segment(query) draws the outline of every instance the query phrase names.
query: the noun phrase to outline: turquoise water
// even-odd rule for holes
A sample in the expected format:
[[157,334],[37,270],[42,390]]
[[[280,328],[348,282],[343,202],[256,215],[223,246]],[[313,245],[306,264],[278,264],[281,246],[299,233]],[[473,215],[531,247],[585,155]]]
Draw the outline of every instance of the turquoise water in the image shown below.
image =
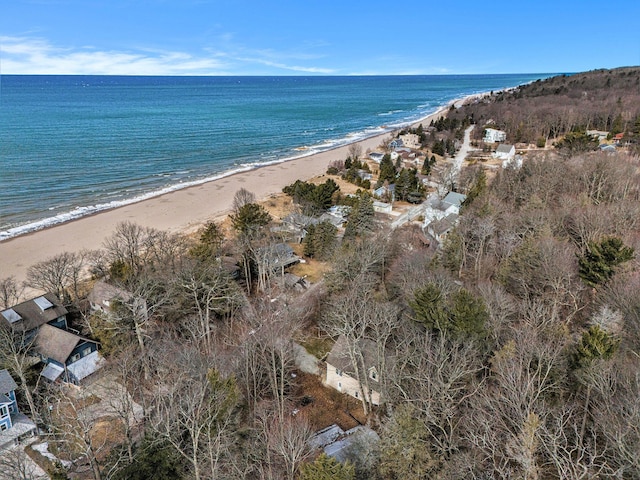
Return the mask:
[[108,76],[33,76],[5,75],[0,78],[0,240],[50,225],[238,171],[327,149],[406,124],[433,112],[452,100],[469,94],[505,88],[550,76],[546,74],[510,75],[340,77],[130,77]]

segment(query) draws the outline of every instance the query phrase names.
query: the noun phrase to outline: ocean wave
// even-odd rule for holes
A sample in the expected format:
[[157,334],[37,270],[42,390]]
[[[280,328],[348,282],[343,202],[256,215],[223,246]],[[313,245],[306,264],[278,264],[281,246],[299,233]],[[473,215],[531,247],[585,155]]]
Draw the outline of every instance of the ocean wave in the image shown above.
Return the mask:
[[[0,241],[7,240],[21,235],[64,223],[101,212],[136,203],[186,188],[203,184],[239,173],[245,172],[266,166],[277,164],[327,151],[410,125],[429,115],[443,111],[447,108],[450,101],[446,104],[435,110],[431,107],[426,110],[419,109],[412,112],[403,118],[387,125],[369,126],[361,130],[350,132],[341,137],[325,139],[313,145],[305,145],[291,148],[279,155],[264,152],[259,155],[259,162],[244,162],[237,160],[234,164],[234,168],[193,180],[177,179],[176,183],[151,191],[140,194],[135,194],[136,190],[126,190],[135,196],[86,206],[77,206],[68,211],[60,213],[54,216],[23,224],[0,231]],[[188,170],[184,170],[171,173],[160,173],[153,176],[166,178],[176,175],[184,175],[192,172]],[[389,113],[391,114],[404,112],[397,110]]]

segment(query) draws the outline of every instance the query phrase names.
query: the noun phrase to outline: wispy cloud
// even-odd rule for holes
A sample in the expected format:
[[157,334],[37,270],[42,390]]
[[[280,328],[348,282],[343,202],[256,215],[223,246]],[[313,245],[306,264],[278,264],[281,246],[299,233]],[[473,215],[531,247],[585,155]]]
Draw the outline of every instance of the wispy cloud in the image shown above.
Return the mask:
[[332,69],[317,67],[308,67],[296,65],[290,65],[283,63],[265,59],[246,57],[238,57],[238,60],[253,64],[259,64],[278,69],[306,73],[331,74],[336,72]]
[[277,74],[285,71],[318,74],[332,74],[334,70],[311,65],[319,56],[248,49],[236,46],[228,46],[228,50],[202,50],[199,55],[185,52],[142,49],[131,49],[127,51],[106,50],[88,46],[77,48],[66,48],[53,45],[45,39],[25,36],[21,37],[0,36],[0,65],[3,73],[12,74],[74,74],[117,75],[219,75],[243,73],[248,74]]
[[224,73],[227,65],[218,58],[204,56],[198,57],[182,52],[120,51],[101,50],[91,47],[85,47],[74,49],[55,47],[42,38],[0,36],[0,59],[3,73],[13,74],[66,74],[163,75],[206,74]]

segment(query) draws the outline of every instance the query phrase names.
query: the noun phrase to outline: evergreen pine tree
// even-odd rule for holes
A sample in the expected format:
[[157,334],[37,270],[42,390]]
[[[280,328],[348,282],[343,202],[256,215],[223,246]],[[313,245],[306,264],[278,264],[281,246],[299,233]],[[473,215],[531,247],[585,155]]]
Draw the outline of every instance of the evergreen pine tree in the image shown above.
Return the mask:
[[300,480],[355,480],[355,469],[353,465],[348,462],[341,463],[323,452],[317,459],[310,463],[303,464],[300,468]]
[[633,258],[634,254],[634,249],[630,247],[626,247],[620,238],[614,237],[608,237],[598,243],[590,243],[587,251],[583,256],[578,259],[579,267],[579,275],[587,285],[594,287],[606,283],[615,273],[617,266]]

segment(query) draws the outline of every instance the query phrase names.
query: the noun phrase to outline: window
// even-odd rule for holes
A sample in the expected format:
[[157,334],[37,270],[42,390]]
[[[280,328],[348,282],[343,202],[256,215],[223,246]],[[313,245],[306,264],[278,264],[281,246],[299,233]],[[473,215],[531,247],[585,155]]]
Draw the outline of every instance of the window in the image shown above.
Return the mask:
[[69,363],[72,363],[78,361],[80,359],[80,355],[81,354],[77,353],[72,356],[71,357]]
[[15,413],[15,408],[13,403],[9,405],[9,412],[11,413]]
[[369,371],[369,376],[372,380],[377,381],[378,381],[378,376],[375,367],[372,367]]
[[337,368],[336,369],[336,373],[338,376],[342,376],[342,371]]
[[3,406],[0,406],[0,418],[8,416],[8,411],[6,406],[5,405],[1,405]]
[[91,347],[89,346],[82,350],[82,356],[84,357],[90,354],[91,352]]
[[357,391],[356,390],[354,394],[355,398],[359,398],[359,392]]
[[3,424],[0,424],[0,431],[4,431],[8,429],[8,427],[5,423],[1,423]]
[[340,381],[338,384],[338,390],[341,391],[342,387],[342,385]]

